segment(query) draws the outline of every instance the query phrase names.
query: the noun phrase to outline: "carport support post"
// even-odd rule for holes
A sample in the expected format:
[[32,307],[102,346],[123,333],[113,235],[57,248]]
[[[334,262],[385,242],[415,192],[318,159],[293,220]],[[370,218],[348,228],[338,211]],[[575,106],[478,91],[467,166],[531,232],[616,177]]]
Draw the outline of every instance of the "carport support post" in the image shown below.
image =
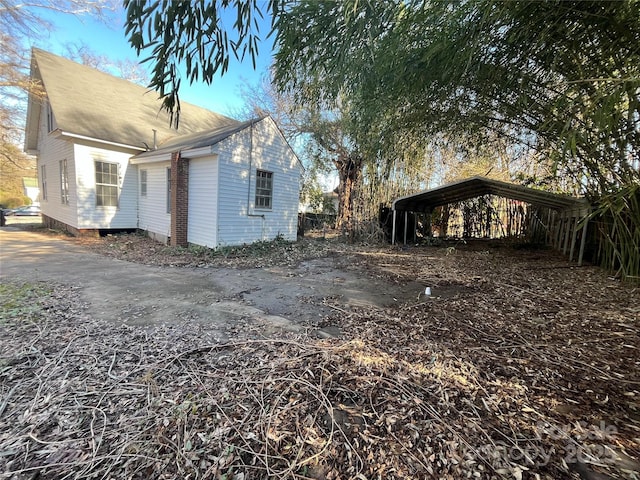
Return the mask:
[[587,235],[587,231],[589,220],[588,215],[586,215],[584,220],[585,222],[584,226],[582,230],[582,235],[581,242],[578,259],[578,266],[582,266],[583,261],[583,257],[586,241]]
[[555,248],[560,251],[562,246],[562,241],[564,229],[564,213],[563,213],[559,215],[558,222],[558,230],[556,236]]
[[417,213],[414,212],[413,215],[414,220],[413,239],[413,243],[416,244],[417,242],[417,233],[418,217]]
[[578,225],[579,221],[579,216],[576,215],[574,224],[573,229],[571,242],[569,258],[570,263],[573,259],[574,252],[575,248],[575,245],[577,238]]
[[405,210],[404,215],[404,245],[408,244],[407,243],[407,237],[408,219],[408,211]]
[[396,222],[397,212],[394,208],[393,212],[392,227],[392,245],[395,245],[396,241]]
[[567,254],[568,244],[570,235],[571,225],[571,217],[567,215],[566,221],[566,225],[564,233],[564,237],[563,254]]

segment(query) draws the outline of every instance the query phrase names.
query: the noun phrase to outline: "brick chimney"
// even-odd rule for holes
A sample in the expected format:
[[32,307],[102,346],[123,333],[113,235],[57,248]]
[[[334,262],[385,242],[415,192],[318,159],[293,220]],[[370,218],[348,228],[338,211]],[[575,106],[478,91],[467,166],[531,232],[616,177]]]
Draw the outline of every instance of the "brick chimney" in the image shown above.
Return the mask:
[[188,223],[188,199],[189,177],[189,160],[181,158],[180,152],[174,152],[171,157],[171,196],[170,200],[171,212],[171,230],[170,245],[185,247],[188,245],[187,237]]

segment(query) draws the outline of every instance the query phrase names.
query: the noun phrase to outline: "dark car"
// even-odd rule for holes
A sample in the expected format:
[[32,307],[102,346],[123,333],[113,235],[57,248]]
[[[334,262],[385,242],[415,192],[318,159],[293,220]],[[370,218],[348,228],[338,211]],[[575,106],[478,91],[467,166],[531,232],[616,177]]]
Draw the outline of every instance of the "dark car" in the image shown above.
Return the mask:
[[41,214],[41,210],[39,206],[33,205],[28,206],[22,206],[15,209],[9,210],[5,210],[4,213],[5,216],[37,216]]

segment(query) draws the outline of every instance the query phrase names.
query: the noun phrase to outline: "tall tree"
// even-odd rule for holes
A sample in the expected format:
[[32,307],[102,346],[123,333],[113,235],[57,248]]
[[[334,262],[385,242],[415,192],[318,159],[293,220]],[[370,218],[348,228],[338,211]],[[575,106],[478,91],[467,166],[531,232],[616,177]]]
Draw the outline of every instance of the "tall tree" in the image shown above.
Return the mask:
[[328,105],[317,103],[302,104],[295,102],[294,96],[289,92],[278,91],[268,77],[264,77],[260,86],[242,89],[246,103],[244,111],[239,112],[241,117],[252,116],[268,113],[272,115],[289,141],[294,147],[303,160],[308,171],[306,184],[303,188],[303,195],[307,188],[317,190],[316,174],[336,173],[338,177],[338,207],[335,227],[341,229],[348,228],[352,222],[354,197],[361,179],[364,166],[364,160],[349,133],[348,111],[341,103],[332,108]]
[[283,14],[277,23],[280,38],[276,64],[280,85],[304,92],[295,83],[310,72],[324,79],[321,96],[329,99],[346,93],[354,103],[361,130],[387,122],[383,129],[426,135],[445,132],[480,145],[490,133],[551,155],[558,165],[592,192],[603,192],[615,184],[637,181],[640,139],[640,7],[636,1],[604,2],[575,1],[507,2],[488,0],[452,4],[447,2],[345,2],[300,2]]

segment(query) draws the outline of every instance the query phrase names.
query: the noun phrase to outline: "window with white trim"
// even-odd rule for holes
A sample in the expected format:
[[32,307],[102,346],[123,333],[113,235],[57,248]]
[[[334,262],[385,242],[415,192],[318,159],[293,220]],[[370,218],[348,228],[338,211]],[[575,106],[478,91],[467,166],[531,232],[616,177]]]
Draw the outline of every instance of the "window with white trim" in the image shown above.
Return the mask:
[[61,199],[61,203],[67,205],[69,204],[69,185],[68,176],[67,159],[59,160],[60,178],[60,185]]
[[118,164],[109,162],[95,161],[96,202],[96,206],[118,206]]
[[140,170],[140,195],[146,197],[147,195],[147,170]]
[[273,181],[273,174],[274,173],[262,170],[256,170],[255,209],[272,209]]
[[40,175],[41,187],[40,196],[42,201],[47,200],[47,184],[46,169],[46,165],[41,165],[40,170]]
[[47,126],[48,132],[52,132],[55,128],[55,123],[53,114],[51,106],[49,102],[47,101],[46,105],[47,113]]

